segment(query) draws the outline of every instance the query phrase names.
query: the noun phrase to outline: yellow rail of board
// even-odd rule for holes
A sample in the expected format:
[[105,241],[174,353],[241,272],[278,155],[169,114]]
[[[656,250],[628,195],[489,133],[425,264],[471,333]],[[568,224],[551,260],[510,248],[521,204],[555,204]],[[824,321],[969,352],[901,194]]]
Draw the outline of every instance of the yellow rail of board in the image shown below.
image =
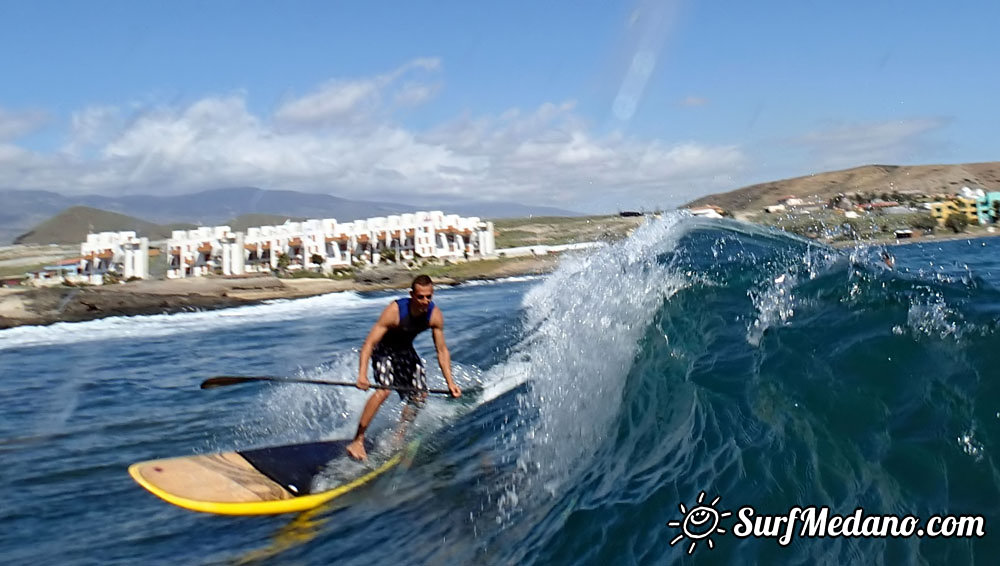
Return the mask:
[[332,489],[313,494],[275,501],[241,502],[216,502],[196,500],[178,496],[165,491],[151,484],[141,476],[138,469],[142,462],[131,465],[128,470],[132,478],[140,485],[158,497],[172,504],[189,510],[207,513],[226,515],[266,515],[299,512],[315,508],[373,480],[401,462],[403,454],[399,453],[377,468],[348,483],[340,485]]

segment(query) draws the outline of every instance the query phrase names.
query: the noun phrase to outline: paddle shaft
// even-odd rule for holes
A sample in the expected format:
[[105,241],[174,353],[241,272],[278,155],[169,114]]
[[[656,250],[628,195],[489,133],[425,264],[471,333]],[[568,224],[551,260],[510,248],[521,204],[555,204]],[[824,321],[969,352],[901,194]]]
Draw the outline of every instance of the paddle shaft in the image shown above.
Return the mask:
[[[217,376],[204,380],[200,386],[201,390],[252,382],[261,382],[296,383],[350,387],[356,387],[356,382],[340,382],[299,378],[285,378],[269,376]],[[427,390],[416,388],[386,386],[371,384],[369,389],[380,389],[404,392],[426,392],[432,394],[451,395],[450,389],[431,389]]]

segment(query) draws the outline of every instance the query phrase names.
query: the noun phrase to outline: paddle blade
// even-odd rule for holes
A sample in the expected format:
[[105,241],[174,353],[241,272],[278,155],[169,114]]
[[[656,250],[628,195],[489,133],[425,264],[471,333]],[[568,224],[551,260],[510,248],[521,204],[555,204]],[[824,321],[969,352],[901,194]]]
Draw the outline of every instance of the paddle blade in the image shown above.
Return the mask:
[[217,376],[203,381],[200,386],[201,389],[208,389],[245,383],[251,381],[260,381],[259,379],[233,376]]

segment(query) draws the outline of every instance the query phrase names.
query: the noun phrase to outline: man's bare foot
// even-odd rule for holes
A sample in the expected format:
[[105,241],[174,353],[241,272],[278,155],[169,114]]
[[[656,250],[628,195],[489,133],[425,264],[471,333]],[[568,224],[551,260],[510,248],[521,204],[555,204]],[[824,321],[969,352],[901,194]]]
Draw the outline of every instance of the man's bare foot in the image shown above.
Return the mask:
[[358,438],[347,445],[346,450],[349,456],[355,460],[359,461],[363,461],[367,459],[367,455],[362,438]]

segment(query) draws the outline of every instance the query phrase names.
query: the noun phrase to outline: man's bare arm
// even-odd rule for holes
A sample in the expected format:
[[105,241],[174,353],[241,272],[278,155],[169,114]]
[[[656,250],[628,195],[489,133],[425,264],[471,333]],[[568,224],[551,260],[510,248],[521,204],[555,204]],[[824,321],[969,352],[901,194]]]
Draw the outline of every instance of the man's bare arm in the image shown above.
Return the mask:
[[429,326],[432,331],[432,335],[436,350],[439,366],[450,390],[453,397],[457,397],[461,396],[461,389],[457,386],[453,380],[451,372],[451,366],[450,353],[447,347],[444,332],[444,321],[440,309],[435,309],[432,314]]

